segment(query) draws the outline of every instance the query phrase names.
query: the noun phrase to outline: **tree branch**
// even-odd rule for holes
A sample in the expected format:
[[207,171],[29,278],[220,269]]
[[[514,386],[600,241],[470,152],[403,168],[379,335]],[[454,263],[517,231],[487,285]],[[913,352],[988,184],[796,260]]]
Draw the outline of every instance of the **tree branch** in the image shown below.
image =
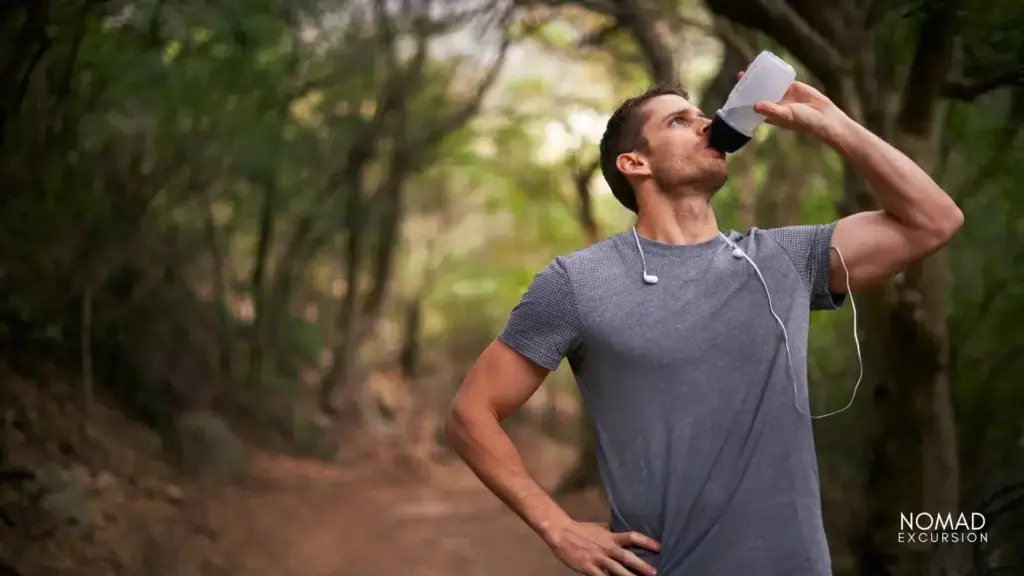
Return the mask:
[[643,55],[652,79],[658,83],[669,83],[677,81],[678,75],[672,52],[662,38],[658,36],[654,20],[645,8],[641,6],[638,0],[618,0],[617,5],[616,20],[624,29],[628,30]]
[[521,8],[528,7],[544,6],[552,8],[565,7],[576,7],[598,14],[614,17],[618,10],[619,0],[514,0],[514,6]]
[[500,25],[504,27],[503,35],[497,58],[491,65],[464,104],[447,118],[443,119],[430,129],[420,138],[410,143],[409,150],[417,150],[423,148],[430,147],[446,135],[461,127],[478,112],[487,93],[497,80],[504,66],[511,40],[507,25],[513,13],[509,11],[504,14]]
[[915,135],[927,133],[935,117],[938,102],[941,97],[953,60],[956,25],[955,2],[948,1],[942,4],[933,5],[927,12],[918,32],[917,46],[906,82],[897,121],[903,130]]
[[982,78],[968,79],[959,79],[947,83],[944,93],[946,97],[961,101],[970,102],[987,93],[1005,87],[1022,87],[1024,83],[1024,66],[1020,66],[1015,70],[997,74]]
[[835,84],[835,79],[850,71],[851,63],[827,37],[833,36],[832,31],[825,30],[820,33],[813,28],[802,15],[784,0],[707,0],[707,5],[714,13],[737,23],[760,31],[777,40],[827,86]]
[[600,156],[584,165],[579,165],[578,158],[574,159],[572,170],[573,183],[577,193],[577,205],[578,217],[589,244],[597,242],[600,238],[600,228],[593,210],[593,199],[590,187],[591,180],[600,167]]
[[579,42],[579,47],[599,47],[603,45],[615,35],[619,30],[619,25],[615,20],[585,34]]
[[710,35],[718,36],[727,49],[742,57],[746,63],[755,59],[759,52],[756,39],[749,29],[743,28],[739,25],[722,17],[715,17],[713,27],[708,31]]
[[741,70],[756,57],[758,47],[757,43],[756,32],[738,25],[722,17],[715,17],[715,28],[724,45],[724,54],[716,74],[704,87],[699,102],[693,101],[710,116],[719,107],[724,104],[727,97],[736,82],[736,72]]

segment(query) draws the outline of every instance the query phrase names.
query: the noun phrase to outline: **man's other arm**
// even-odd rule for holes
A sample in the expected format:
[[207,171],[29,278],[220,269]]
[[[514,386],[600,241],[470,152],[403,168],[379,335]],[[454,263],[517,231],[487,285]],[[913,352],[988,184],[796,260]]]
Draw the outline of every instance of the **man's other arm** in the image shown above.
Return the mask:
[[[946,244],[961,227],[965,217],[954,202],[921,167],[901,152],[843,114],[832,126],[827,142],[852,164],[867,181],[881,210],[858,213],[841,219],[836,224],[831,244],[841,252],[842,261],[834,252],[830,262],[829,290],[834,293],[845,293],[848,287],[855,292],[876,285],[898,274],[914,263],[936,252]],[[849,273],[849,283],[843,264]]]
[[569,522],[571,518],[528,473],[516,448],[501,426],[500,421],[519,408],[535,393],[550,371],[531,362],[499,340],[495,340],[485,350],[468,374],[452,403],[446,429],[448,439],[453,448],[488,488],[518,515],[546,541],[550,542],[556,528]]

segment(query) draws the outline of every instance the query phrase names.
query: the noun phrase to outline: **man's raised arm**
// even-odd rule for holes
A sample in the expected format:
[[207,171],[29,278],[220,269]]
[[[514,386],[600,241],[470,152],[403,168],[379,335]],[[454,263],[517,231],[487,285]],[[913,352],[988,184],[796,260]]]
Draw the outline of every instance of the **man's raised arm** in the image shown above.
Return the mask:
[[489,489],[549,543],[556,528],[570,522],[569,516],[528,473],[516,448],[501,426],[500,421],[519,408],[534,394],[548,374],[547,370],[530,362],[497,339],[490,344],[470,371],[451,405],[446,430],[450,445]]
[[[754,107],[771,124],[814,135],[840,153],[868,182],[881,210],[855,214],[837,221],[830,244],[841,252],[842,258],[833,253],[830,261],[829,292],[836,294],[846,293],[848,285],[854,291],[875,285],[896,275],[913,263],[934,253],[948,242],[963,223],[963,214],[953,201],[922,168],[901,152],[852,120],[816,89],[800,82],[794,82],[780,103],[760,102]],[[849,283],[845,272],[843,263],[849,272]]]
[[[847,118],[837,122],[830,144],[865,177],[881,210],[854,214],[837,221],[831,244],[840,251],[849,273],[849,287],[854,291],[873,286],[900,273],[913,263],[931,255],[945,245],[961,227],[964,217],[957,205],[922,168],[901,152],[852,120]],[[846,291],[847,281],[842,262],[834,254],[831,262],[830,289],[838,293]]]

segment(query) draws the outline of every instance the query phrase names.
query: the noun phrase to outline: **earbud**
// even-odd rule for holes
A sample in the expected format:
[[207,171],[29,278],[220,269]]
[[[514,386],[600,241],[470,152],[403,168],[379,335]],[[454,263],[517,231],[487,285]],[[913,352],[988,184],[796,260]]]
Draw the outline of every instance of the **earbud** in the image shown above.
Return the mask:
[[648,273],[646,267],[646,261],[641,244],[640,243],[638,235],[634,226],[632,230],[641,259],[642,263],[642,279],[645,284],[650,285],[654,285],[658,283],[658,276]]
[[[746,257],[745,253],[743,252],[741,248],[737,245],[724,234],[720,233],[720,237],[725,241],[727,245],[734,249],[732,251],[732,256],[737,259],[742,259]],[[752,260],[750,264],[753,264]]]

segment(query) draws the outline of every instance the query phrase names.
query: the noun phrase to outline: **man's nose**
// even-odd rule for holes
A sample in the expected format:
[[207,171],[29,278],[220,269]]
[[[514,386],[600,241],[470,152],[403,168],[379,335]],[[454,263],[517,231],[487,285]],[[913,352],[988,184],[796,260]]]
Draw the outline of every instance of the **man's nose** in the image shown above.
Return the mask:
[[710,131],[710,128],[712,123],[711,119],[706,118],[702,118],[699,127],[699,133],[703,136],[707,136]]

